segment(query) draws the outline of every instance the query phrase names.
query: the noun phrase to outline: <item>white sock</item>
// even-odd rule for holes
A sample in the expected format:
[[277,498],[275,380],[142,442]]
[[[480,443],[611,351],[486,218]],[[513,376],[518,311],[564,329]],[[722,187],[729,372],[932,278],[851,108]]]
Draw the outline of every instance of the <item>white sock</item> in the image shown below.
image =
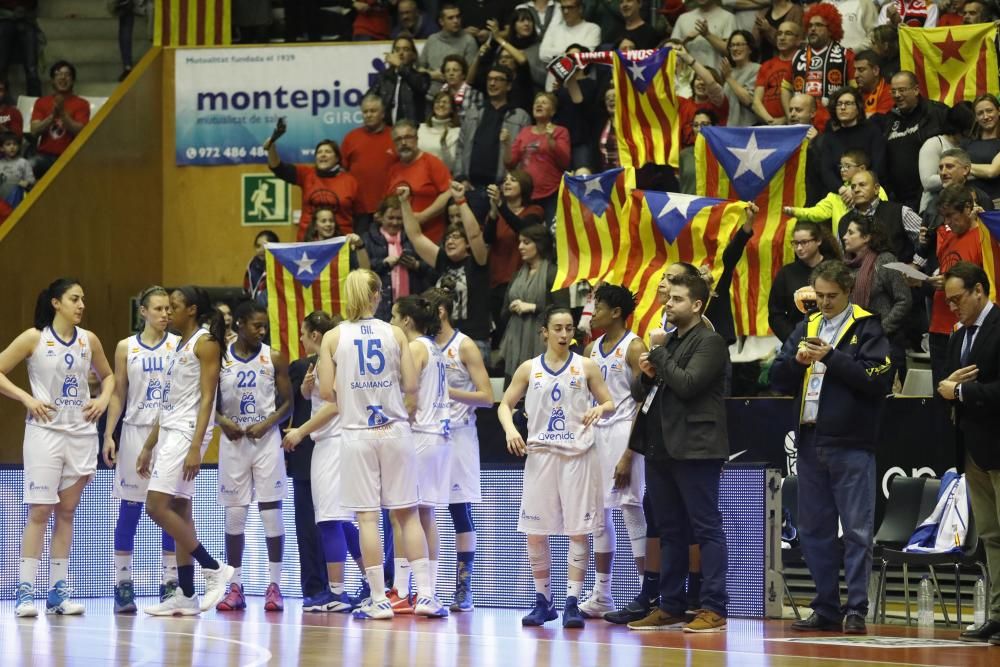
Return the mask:
[[38,569],[40,562],[38,558],[34,558],[22,557],[20,563],[20,568],[19,583],[28,583],[34,585]]
[[330,592],[338,596],[344,593],[344,582],[329,582],[329,588]]
[[438,577],[438,561],[433,559],[429,559],[429,568],[430,584],[432,589],[436,592],[436,588]]
[[64,558],[60,559],[50,559],[50,587],[54,587],[59,581],[68,582],[68,558]]
[[411,566],[418,596],[432,598],[435,594],[433,586],[431,585],[430,562],[427,558],[422,558],[412,562]]
[[114,558],[116,577],[116,583],[120,584],[125,581],[132,581],[131,553],[123,554],[115,553]]
[[409,595],[410,591],[411,564],[406,558],[394,558],[394,586],[401,598],[405,598]]
[[569,580],[567,583],[567,597],[576,597],[578,600],[582,591],[583,581],[577,581]]
[[384,572],[381,565],[366,568],[367,579],[369,583],[371,591],[371,600],[376,603],[386,600]]
[[242,585],[242,566],[238,567],[234,567],[234,571],[233,575],[230,580],[230,584],[235,584]]
[[283,563],[280,561],[278,562],[269,562],[269,566],[270,582],[276,584],[280,584]]
[[551,601],[552,598],[551,593],[551,578],[550,576],[543,578],[534,578],[535,587],[536,593],[542,594],[546,599]]
[[595,575],[594,593],[603,597],[607,597],[611,595],[612,576],[609,572],[608,574],[597,572]]
[[164,554],[162,558],[161,583],[165,585],[170,582],[178,580],[177,567],[177,561],[176,554]]

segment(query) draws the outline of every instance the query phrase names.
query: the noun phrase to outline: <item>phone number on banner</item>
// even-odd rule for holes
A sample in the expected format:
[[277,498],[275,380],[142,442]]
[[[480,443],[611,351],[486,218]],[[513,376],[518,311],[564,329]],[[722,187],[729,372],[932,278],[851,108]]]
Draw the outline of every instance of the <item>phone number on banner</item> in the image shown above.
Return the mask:
[[214,146],[189,146],[184,149],[184,155],[189,160],[207,160],[210,165],[214,161],[224,162],[244,158],[266,158],[268,152],[261,145],[255,146],[228,146],[224,147]]

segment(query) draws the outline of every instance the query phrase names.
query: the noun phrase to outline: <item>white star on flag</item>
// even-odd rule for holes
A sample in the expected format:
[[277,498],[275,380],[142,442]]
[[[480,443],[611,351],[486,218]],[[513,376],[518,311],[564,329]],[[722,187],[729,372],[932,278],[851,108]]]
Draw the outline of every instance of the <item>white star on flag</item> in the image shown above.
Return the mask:
[[306,273],[313,274],[312,267],[316,260],[309,258],[304,250],[301,258],[297,260],[293,260],[294,264],[298,267],[297,275],[302,275]]
[[645,81],[644,70],[636,61],[632,61],[627,69],[628,69],[633,79],[633,80]]
[[671,194],[663,207],[657,215],[658,218],[662,218],[674,211],[678,212],[682,216],[687,220],[689,207],[696,197],[692,196],[687,196],[675,194]]
[[584,182],[584,197],[596,191],[603,194],[603,190],[600,177],[596,176],[589,179]]
[[776,152],[776,149],[758,148],[755,132],[752,132],[747,145],[745,148],[736,148],[728,146],[725,148],[736,157],[739,161],[735,174],[732,176],[733,180],[737,179],[743,174],[748,172],[752,173],[759,179],[763,180],[762,162],[772,154]]

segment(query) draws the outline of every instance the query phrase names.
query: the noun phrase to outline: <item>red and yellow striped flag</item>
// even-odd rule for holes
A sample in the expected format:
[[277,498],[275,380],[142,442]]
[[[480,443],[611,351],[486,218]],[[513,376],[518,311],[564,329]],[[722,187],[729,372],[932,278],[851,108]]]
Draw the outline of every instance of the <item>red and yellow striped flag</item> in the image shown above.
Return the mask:
[[324,241],[301,243],[271,243],[266,245],[266,284],[272,348],[286,353],[290,362],[306,354],[300,342],[300,325],[307,315],[316,310],[322,310],[330,314],[340,314],[343,301],[342,286],[350,267],[350,252],[344,236]]
[[[767,302],[773,278],[781,267],[795,258],[789,244],[792,228],[791,219],[782,213],[782,206],[802,206],[805,199],[805,155],[806,141],[802,141],[774,173],[754,200],[760,209],[754,220],[754,232],[733,275],[732,298],[735,328],[738,335],[764,336],[769,334]],[[723,198],[736,196],[731,180],[703,136],[699,134],[695,146],[697,189],[699,195]],[[730,151],[755,160],[758,168],[766,158],[753,138],[753,149],[740,148]],[[771,128],[727,128],[759,134]]]
[[[670,265],[679,261],[689,262],[697,266],[710,265],[716,281],[720,278],[722,270],[721,254],[737,227],[743,224],[746,206],[745,202],[727,202],[706,206],[697,210],[689,210],[685,204],[672,206],[668,214],[666,202],[680,198],[693,199],[689,196],[649,191],[634,190],[626,230],[627,243],[616,264],[615,271],[609,281],[626,287],[636,295],[637,306],[633,316],[632,329],[643,338],[652,329],[659,327],[662,308],[656,297],[658,283],[663,271]],[[671,243],[664,236],[664,219],[671,215],[688,221]]]
[[619,151],[619,159],[622,166],[639,168],[648,163],[678,167],[679,146],[678,99],[673,86],[676,54],[672,49],[662,48],[653,51],[648,57],[627,61],[619,51],[613,54],[613,76],[616,99],[614,125]]
[[231,0],[156,0],[155,4],[153,37],[155,46],[206,46],[231,44]]
[[990,299],[994,302],[998,301],[997,291],[1000,286],[1000,211],[989,211],[979,213],[980,222],[979,229],[973,229],[969,233],[979,232],[982,252],[983,267],[990,281]]
[[996,45],[997,29],[993,22],[934,28],[913,28],[901,26],[899,30],[900,69],[916,73],[922,96],[950,105],[963,100],[973,100],[981,94],[990,93],[996,94],[1000,88]]
[[625,240],[621,229],[627,222],[627,209],[630,204],[629,192],[634,188],[634,168],[618,168],[594,175],[576,176],[564,174],[558,196],[555,230],[558,264],[553,289],[567,288],[580,281],[587,281],[593,284],[608,277],[613,270],[615,258],[619,256]]

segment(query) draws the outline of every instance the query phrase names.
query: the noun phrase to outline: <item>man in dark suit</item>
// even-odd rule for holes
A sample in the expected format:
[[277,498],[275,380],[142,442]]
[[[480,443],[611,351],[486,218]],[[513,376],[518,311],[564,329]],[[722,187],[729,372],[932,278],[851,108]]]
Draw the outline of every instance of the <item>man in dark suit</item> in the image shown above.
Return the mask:
[[[958,318],[958,326],[947,342],[946,372],[951,373],[937,385],[939,394],[953,405],[960,469],[964,467],[973,516],[983,543],[992,580],[1000,582],[1000,503],[1000,452],[996,435],[1000,429],[1000,310],[990,301],[988,276],[980,266],[967,262],[958,262],[945,273],[944,292],[948,307]],[[986,623],[962,633],[961,640],[1000,644],[1000,585],[994,584],[989,602],[990,612]]]
[[[728,598],[726,589],[727,547],[718,505],[720,473],[729,453],[724,400],[725,373],[728,351],[724,339],[704,325],[702,316],[709,297],[708,285],[700,276],[682,275],[672,279],[665,309],[668,323],[675,328],[670,332],[655,332],[651,335],[652,351],[639,359],[642,373],[633,383],[633,395],[643,407],[629,447],[645,456],[647,491],[657,521],[661,542],[660,606],[643,619],[628,624],[635,630],[664,630],[683,626],[687,632],[717,632],[725,629]],[[693,620],[685,618],[689,532],[700,546],[702,575],[701,606]]]
[[[888,341],[876,316],[849,302],[854,280],[850,269],[842,261],[828,260],[817,266],[811,279],[819,310],[797,325],[785,342],[772,367],[772,385],[780,391],[795,395],[799,427],[797,437],[799,494],[798,531],[803,553],[817,589],[810,618],[792,623],[794,630],[841,630],[849,634],[865,634],[868,605],[868,584],[871,571],[876,483],[875,450],[882,403],[892,384]],[[843,527],[843,561],[848,592],[847,604],[841,607],[839,586],[840,550],[838,543],[838,517]]]

